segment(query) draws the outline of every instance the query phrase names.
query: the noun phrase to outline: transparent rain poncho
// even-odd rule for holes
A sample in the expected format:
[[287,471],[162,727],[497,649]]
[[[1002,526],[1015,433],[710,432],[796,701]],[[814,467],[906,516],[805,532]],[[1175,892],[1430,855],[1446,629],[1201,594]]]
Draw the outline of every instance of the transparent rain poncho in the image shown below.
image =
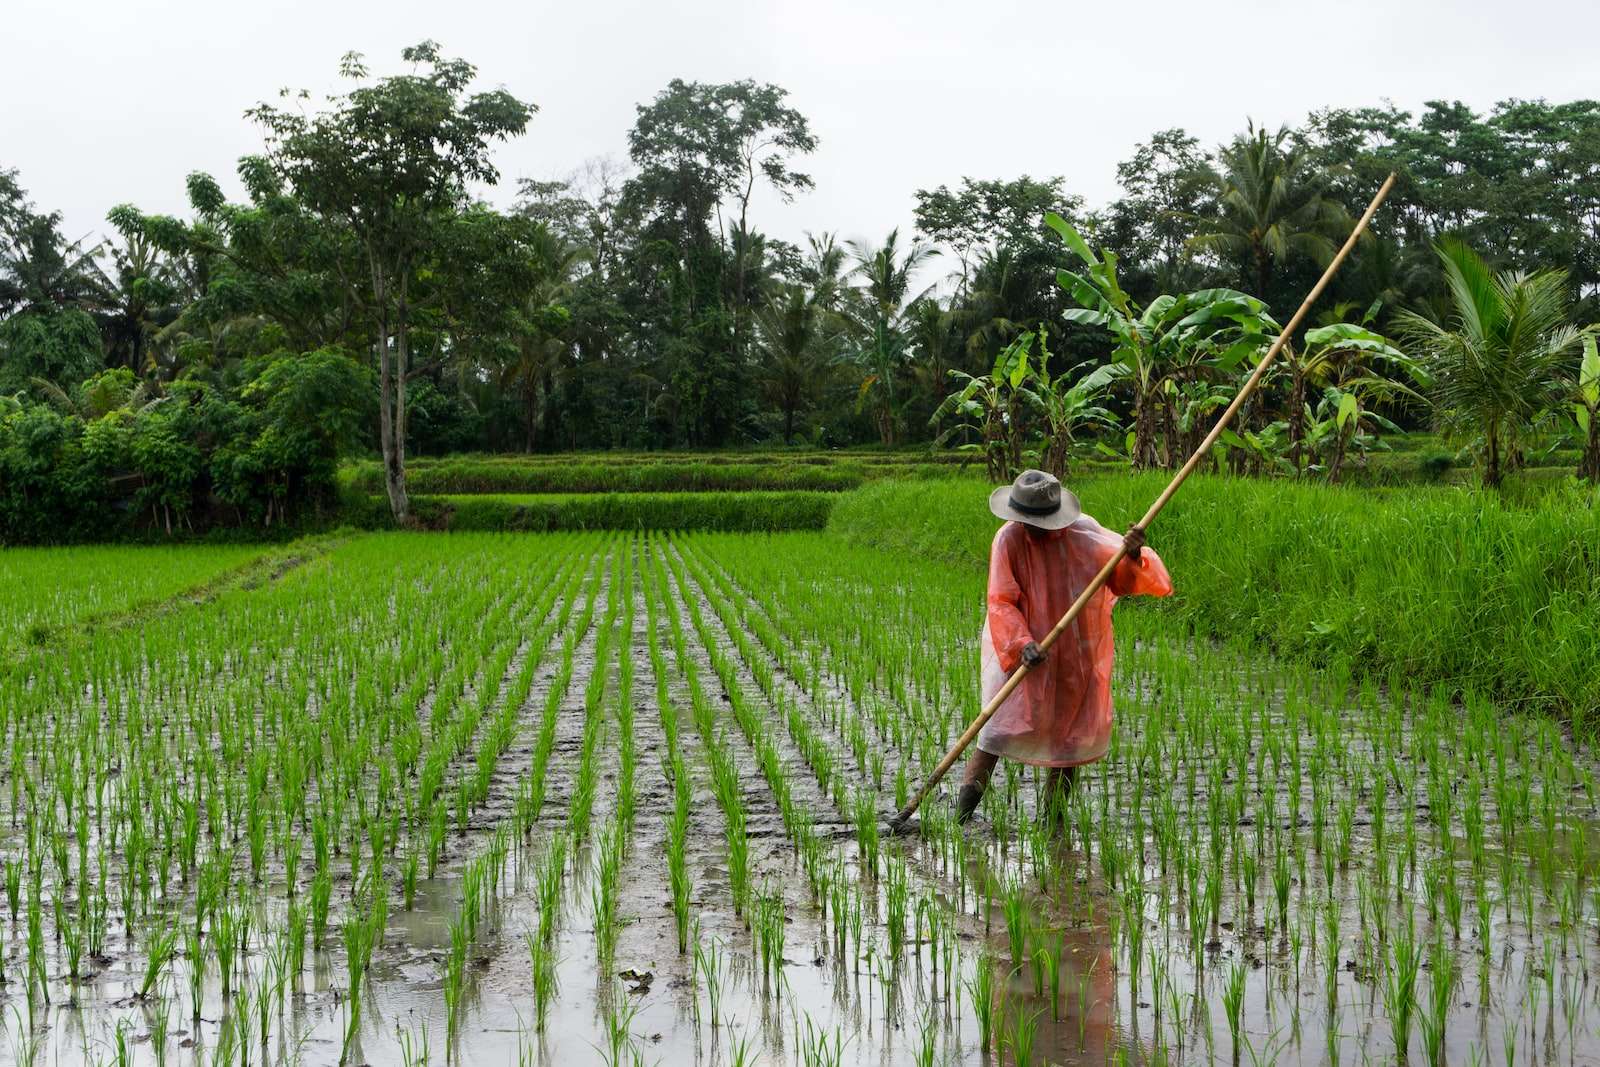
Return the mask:
[[[1113,657],[1112,608],[1118,597],[1138,594],[1164,596],[1172,592],[1172,582],[1161,559],[1147,546],[1138,563],[1125,559],[1048,652],[1045,662],[1034,668],[981,731],[976,742],[982,751],[1045,767],[1075,766],[1101,759],[1108,749],[1113,714],[1110,685]],[[1122,535],[1111,532],[1087,515],[1059,531],[1032,531],[1017,522],[1007,522],[998,530],[992,545],[987,598],[987,616],[982,635],[982,690],[985,703],[1002,687],[1029,641],[1041,641],[1122,543]]]

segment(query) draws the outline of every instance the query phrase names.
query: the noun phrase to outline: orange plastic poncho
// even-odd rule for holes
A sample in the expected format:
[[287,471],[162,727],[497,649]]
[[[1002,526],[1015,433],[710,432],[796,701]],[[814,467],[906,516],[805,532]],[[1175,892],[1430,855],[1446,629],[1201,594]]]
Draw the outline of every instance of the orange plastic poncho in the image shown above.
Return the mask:
[[[1171,579],[1161,559],[1146,546],[1138,563],[1125,558],[1072,624],[1051,647],[1044,662],[1032,670],[980,732],[976,743],[982,751],[1045,767],[1075,766],[1100,759],[1107,751],[1113,717],[1110,684],[1113,656],[1112,609],[1119,596],[1143,594],[1162,596],[1172,593]],[[982,647],[982,689],[985,703],[996,694],[1019,663],[1026,643],[1043,639],[1123,541],[1086,514],[1059,531],[1032,531],[1017,522],[1006,522],[996,534],[992,546]]]

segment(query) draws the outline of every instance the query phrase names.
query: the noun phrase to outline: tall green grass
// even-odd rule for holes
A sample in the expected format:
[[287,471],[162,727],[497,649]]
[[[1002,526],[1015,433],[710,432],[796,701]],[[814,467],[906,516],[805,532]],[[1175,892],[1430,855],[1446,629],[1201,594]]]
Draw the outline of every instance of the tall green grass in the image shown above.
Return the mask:
[[[1150,531],[1150,542],[1170,565],[1178,592],[1168,608],[1188,618],[1199,635],[1266,643],[1281,654],[1348,663],[1369,673],[1470,692],[1570,716],[1577,731],[1592,740],[1600,705],[1600,525],[1592,498],[1574,489],[1543,494],[1535,507],[1509,504],[1492,494],[1455,489],[1366,490],[1197,476],[1178,494]],[[997,522],[986,510],[987,483],[966,479],[914,484],[878,483],[840,497],[827,528],[849,541],[982,568]],[[1073,485],[1088,512],[1117,530],[1138,518],[1166,482],[1166,474],[1091,477]]]
[[[419,526],[433,530],[541,532],[563,530],[704,530],[734,532],[823,529],[836,493],[797,491],[791,492],[695,493],[589,493],[585,494],[421,496],[412,498],[413,514]],[[368,529],[385,529],[393,526],[386,497],[374,496],[352,507],[346,521]]]

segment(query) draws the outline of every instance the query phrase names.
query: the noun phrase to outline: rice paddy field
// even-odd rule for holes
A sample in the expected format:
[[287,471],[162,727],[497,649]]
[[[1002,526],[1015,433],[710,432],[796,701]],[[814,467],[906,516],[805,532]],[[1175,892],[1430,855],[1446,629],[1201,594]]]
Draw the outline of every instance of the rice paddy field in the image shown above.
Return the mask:
[[[762,534],[628,530],[540,533],[346,533],[285,552],[255,580],[215,584],[217,573],[250,563],[248,550],[182,549],[191,565],[117,549],[59,550],[60,592],[36,641],[12,638],[0,680],[0,1061],[48,1064],[1069,1064],[1582,1064],[1600,1061],[1600,993],[1587,968],[1600,954],[1596,766],[1555,717],[1353,671],[1353,660],[1274,659],[1249,632],[1228,643],[1197,637],[1193,615],[1133,601],[1118,608],[1117,725],[1110,757],[1085,772],[1064,811],[1041,811],[1033,772],[1005,764],[972,825],[953,823],[953,781],[927,804],[913,834],[890,837],[883,825],[975,712],[984,570],[818,530]],[[31,626],[8,589],[0,636]],[[38,563],[5,549],[0,571],[38,573]]]

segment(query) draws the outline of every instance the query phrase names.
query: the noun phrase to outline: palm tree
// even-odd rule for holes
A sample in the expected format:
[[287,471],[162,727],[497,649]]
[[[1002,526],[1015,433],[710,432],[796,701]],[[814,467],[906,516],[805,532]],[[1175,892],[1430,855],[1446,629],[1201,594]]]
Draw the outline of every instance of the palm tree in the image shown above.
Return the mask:
[[0,229],[0,316],[16,313],[47,313],[68,308],[89,309],[95,307],[103,293],[105,279],[97,262],[102,246],[85,247],[83,240],[69,242],[61,233],[59,212],[46,215],[24,214],[13,224]]
[[1287,126],[1271,134],[1250,124],[1245,132],[1219,151],[1216,166],[1209,172],[1220,206],[1220,216],[1202,223],[1212,228],[1190,238],[1189,247],[1241,264],[1245,284],[1252,285],[1257,296],[1268,299],[1274,268],[1289,258],[1305,257],[1324,267],[1336,251],[1336,241],[1349,231],[1350,218],[1343,206],[1323,196],[1324,180],[1302,146],[1292,142]]
[[111,362],[126,366],[137,374],[144,375],[156,370],[153,351],[157,335],[175,320],[180,310],[179,293],[181,282],[169,265],[167,258],[144,233],[131,229],[124,234],[125,242],[122,246],[109,246],[115,272],[105,275],[100,305]]
[[1037,310],[1028,306],[1037,282],[1037,274],[1020,268],[1011,249],[1003,246],[997,249],[982,251],[952,311],[966,336],[965,345],[970,364],[983,365],[1024,330],[1023,323],[1035,317],[1028,312]]
[[1433,383],[1435,404],[1442,426],[1455,431],[1471,429],[1481,436],[1485,458],[1484,485],[1497,488],[1503,479],[1503,458],[1534,423],[1560,400],[1568,386],[1563,376],[1584,334],[1569,322],[1568,276],[1561,270],[1494,273],[1477,254],[1458,240],[1445,240],[1437,246],[1452,306],[1447,324],[1440,324],[1413,312],[1401,313],[1400,330]]
[[784,442],[792,443],[797,417],[809,406],[812,397],[831,367],[833,343],[839,330],[835,318],[820,302],[816,291],[808,292],[802,285],[790,285],[772,299],[756,316],[755,347],[761,358],[760,377],[768,398],[782,411]]
[[850,241],[850,247],[856,262],[854,273],[863,279],[858,329],[863,341],[856,357],[865,371],[859,391],[858,405],[871,401],[882,444],[889,447],[894,444],[896,415],[894,381],[908,350],[905,316],[908,305],[918,299],[910,296],[912,274],[928,259],[938,254],[937,250],[916,239],[902,250],[896,228],[880,246]]
[[572,271],[583,252],[541,224],[533,229],[530,252],[537,267],[537,281],[523,297],[523,313],[529,327],[518,339],[514,357],[501,367],[500,387],[517,393],[524,418],[525,450],[532,453],[543,424],[546,406],[564,368],[563,360],[570,347],[568,333],[571,317],[564,304],[572,291]]

